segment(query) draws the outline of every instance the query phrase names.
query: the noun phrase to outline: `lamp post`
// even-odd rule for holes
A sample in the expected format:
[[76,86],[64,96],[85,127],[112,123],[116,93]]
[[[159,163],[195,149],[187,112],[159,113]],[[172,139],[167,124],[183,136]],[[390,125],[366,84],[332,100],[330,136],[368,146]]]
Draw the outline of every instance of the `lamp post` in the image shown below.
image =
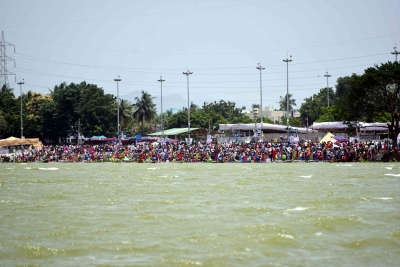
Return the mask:
[[287,113],[286,117],[287,127],[287,138],[289,142],[289,94],[288,77],[288,63],[293,61],[292,58],[291,54],[290,57],[290,59],[282,60],[287,63],[287,93],[286,97],[287,107],[286,113]]
[[395,60],[397,63],[397,55],[399,55],[400,53],[400,51],[399,53],[396,49],[396,45],[394,48],[393,46],[394,52],[392,52],[390,53],[395,55]]
[[21,138],[24,138],[23,131],[23,123],[22,108],[22,84],[24,84],[24,79],[21,79],[23,80],[17,83],[18,84],[20,85],[20,109],[21,125]]
[[187,76],[187,86],[188,102],[188,140],[189,144],[191,144],[190,133],[190,112],[189,91],[189,75],[193,74],[193,72],[191,72],[188,70],[185,72],[182,73]]
[[260,110],[259,108],[260,112],[260,117],[261,121],[260,122],[261,134],[260,138],[264,138],[262,136],[262,127],[263,123],[262,110],[262,102],[263,104],[262,99],[262,76],[261,71],[265,69],[265,68],[261,66],[261,62],[256,64],[259,65],[255,68],[259,70],[260,70]]
[[260,112],[261,124],[263,123],[262,116],[262,76],[261,71],[265,69],[265,68],[261,66],[261,63],[257,63],[258,67],[257,65],[256,69],[260,70]]
[[329,85],[328,80],[330,76],[331,78],[331,75],[329,75],[328,70],[324,76],[327,77],[327,105],[329,108]]
[[160,82],[161,86],[161,122],[162,136],[162,140],[164,140],[164,132],[163,117],[163,100],[162,96],[163,98],[162,89],[162,84],[165,80],[162,79],[162,76],[159,77],[161,78],[157,81]]
[[121,130],[120,132],[119,111],[120,107],[119,92],[119,81],[121,81],[119,74],[118,76],[119,77],[113,80],[117,82],[117,132],[118,130],[117,134],[117,138],[118,142],[120,138],[120,134]]

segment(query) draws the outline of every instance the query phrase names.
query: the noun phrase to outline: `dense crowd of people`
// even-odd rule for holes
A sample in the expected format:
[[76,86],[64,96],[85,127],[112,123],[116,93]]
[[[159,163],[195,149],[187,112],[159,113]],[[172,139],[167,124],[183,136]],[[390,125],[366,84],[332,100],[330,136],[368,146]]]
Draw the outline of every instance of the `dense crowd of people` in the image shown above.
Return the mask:
[[306,141],[301,141],[293,145],[285,142],[224,143],[194,143],[190,145],[182,143],[140,143],[132,145],[99,144],[91,145],[86,144],[76,145],[45,146],[27,149],[15,154],[1,155],[0,162],[136,162],[140,163],[147,162],[153,163],[172,162],[214,162],[218,163],[233,162],[278,162],[301,161],[331,161],[344,162],[373,161],[379,160],[378,155],[380,150],[397,150],[397,146],[393,147],[390,141],[336,142],[317,143]]

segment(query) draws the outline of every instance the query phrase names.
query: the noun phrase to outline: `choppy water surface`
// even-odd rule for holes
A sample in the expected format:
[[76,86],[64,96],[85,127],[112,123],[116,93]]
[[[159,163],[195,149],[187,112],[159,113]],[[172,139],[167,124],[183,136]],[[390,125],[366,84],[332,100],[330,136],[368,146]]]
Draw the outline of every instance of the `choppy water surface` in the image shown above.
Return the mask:
[[318,163],[216,164],[203,163],[189,164],[172,163],[168,164],[108,163],[86,164],[82,163],[16,164],[5,163],[0,165],[0,266],[190,266],[194,265],[213,266],[398,266],[400,259],[400,164],[373,163],[369,164]]

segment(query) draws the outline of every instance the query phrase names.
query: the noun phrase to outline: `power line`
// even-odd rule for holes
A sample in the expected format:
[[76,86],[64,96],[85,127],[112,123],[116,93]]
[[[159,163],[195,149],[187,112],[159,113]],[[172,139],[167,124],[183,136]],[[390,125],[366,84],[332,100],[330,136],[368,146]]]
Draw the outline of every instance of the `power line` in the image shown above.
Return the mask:
[[87,19],[74,20],[66,21],[50,22],[31,24],[20,25],[8,26],[3,26],[3,28],[10,28],[25,27],[38,26],[58,24],[72,23],[92,21],[105,20],[112,19],[127,18],[147,16],[154,15],[158,15],[174,13],[180,13],[185,12],[205,10],[225,8],[251,5],[260,4],[267,4],[271,3],[289,1],[287,0],[277,0],[273,1],[267,1],[251,3],[241,4],[227,5],[221,6],[209,7],[190,9],[182,10],[178,10],[159,12],[154,12],[141,14],[131,15],[119,16],[107,17]]
[[[155,71],[153,72],[136,71],[130,70],[136,68],[113,67],[101,66],[97,66],[81,64],[71,63],[58,61],[48,60],[40,58],[33,59],[21,57],[17,58],[23,59],[41,62],[39,61],[57,64],[61,64],[75,66],[92,68],[109,70],[130,72],[134,73],[153,74],[159,74],[159,72],[166,69],[152,69]],[[387,55],[387,53],[379,53],[381,54],[376,54],[344,58],[327,60],[306,62],[294,63],[291,65],[300,65],[318,63],[337,61],[353,59],[361,58],[378,56],[383,55]],[[236,75],[234,76],[243,75],[254,75],[252,74],[227,74],[203,73],[196,76],[207,76]],[[175,75],[179,75],[179,73],[172,72],[170,73],[164,73],[163,74]],[[203,70],[213,70],[213,67],[208,69],[195,69],[196,71]],[[273,74],[282,73],[284,72],[269,72],[268,74]],[[276,67],[282,65],[268,65],[267,67]],[[332,68],[330,69],[347,68],[345,67],[338,67],[336,68]],[[364,66],[362,65],[356,65],[354,66],[349,66],[351,67]],[[245,69],[251,69],[248,67],[239,67]],[[293,71],[296,72],[307,72],[302,70],[300,71]],[[33,57],[31,56],[21,54],[24,56]],[[226,70],[230,70],[232,68],[226,68]],[[316,69],[315,71],[322,70],[323,69]],[[172,71],[176,69],[168,69]],[[144,70],[150,70],[148,69],[141,69]],[[15,55],[21,55],[20,53]],[[309,71],[313,71],[315,70],[311,70]]]
[[[20,71],[18,72],[24,73],[29,73],[35,75],[36,75],[59,77],[82,80],[95,81],[108,83],[112,83],[110,81],[97,79],[79,77],[67,76],[49,73],[41,72],[36,71],[22,68],[15,68],[18,70],[25,70],[25,72],[24,71]],[[300,77],[290,78],[294,80],[304,79],[315,78],[319,76],[307,76],[305,77]],[[278,81],[287,80],[285,79],[269,79],[265,80],[265,78],[263,81]],[[122,83],[129,84],[133,84],[138,82],[132,81],[126,81]],[[154,81],[152,84],[146,85],[136,84],[134,85],[147,86],[153,86],[155,85]],[[214,86],[215,87],[191,87],[194,88],[219,88]],[[349,75],[349,73],[346,73],[342,74],[337,74],[334,76]],[[239,86],[241,87],[236,87],[239,88],[243,88],[243,86]],[[230,88],[234,88],[231,85]],[[226,85],[225,87],[222,88],[226,88]]]
[[138,54],[159,55],[219,55],[217,54],[224,55],[238,54],[259,53],[263,53],[283,51],[292,50],[299,50],[303,49],[320,47],[336,45],[364,41],[374,39],[382,38],[396,35],[400,35],[400,32],[377,36],[346,41],[324,44],[298,47],[290,48],[283,48],[266,50],[258,51],[253,51],[231,52],[221,52],[199,53],[178,53],[174,52],[174,53],[168,52],[170,53],[162,52],[164,53],[146,52],[140,52],[134,51],[113,49],[92,47],[85,46],[65,43],[47,40],[37,38],[18,34],[10,32],[8,34],[39,41],[51,43],[61,45],[80,48],[96,50],[115,52],[128,53]]

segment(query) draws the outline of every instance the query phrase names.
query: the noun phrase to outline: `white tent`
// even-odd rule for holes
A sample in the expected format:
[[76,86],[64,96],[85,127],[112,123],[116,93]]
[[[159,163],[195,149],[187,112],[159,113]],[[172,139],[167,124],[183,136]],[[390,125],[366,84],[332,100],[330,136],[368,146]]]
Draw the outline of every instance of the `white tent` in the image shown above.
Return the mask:
[[[246,131],[250,130],[261,129],[264,131],[269,131],[280,132],[284,133],[288,131],[286,125],[280,125],[265,123],[251,123],[249,124],[219,124],[219,130],[221,131],[242,130]],[[305,133],[309,132],[309,133],[313,132],[313,130],[309,128],[295,127],[290,127],[291,131],[296,131],[300,133]]]
[[334,135],[332,133],[328,132],[320,141],[320,143],[324,142],[328,142],[330,141],[334,142],[337,140],[334,140]]

